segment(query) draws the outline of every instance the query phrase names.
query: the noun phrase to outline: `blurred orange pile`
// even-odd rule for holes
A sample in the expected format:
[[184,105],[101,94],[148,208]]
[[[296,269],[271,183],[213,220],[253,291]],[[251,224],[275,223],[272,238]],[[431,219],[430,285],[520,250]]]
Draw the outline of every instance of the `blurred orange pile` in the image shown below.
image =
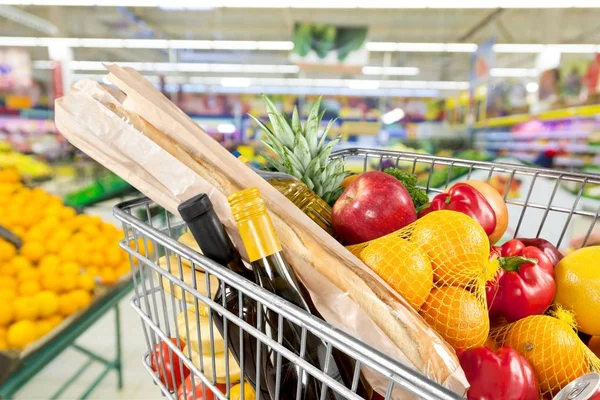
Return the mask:
[[112,284],[121,276],[130,272],[127,254],[118,247],[118,243],[123,237],[123,233],[113,225],[103,222],[101,218],[84,215],[77,215],[74,209],[64,206],[60,198],[37,188],[31,190],[18,183],[0,183],[0,224],[18,235],[24,243],[18,251],[10,242],[0,239],[0,301],[4,305],[0,310],[0,350],[8,348],[21,349],[50,331],[66,317],[88,306],[98,277],[102,283]]

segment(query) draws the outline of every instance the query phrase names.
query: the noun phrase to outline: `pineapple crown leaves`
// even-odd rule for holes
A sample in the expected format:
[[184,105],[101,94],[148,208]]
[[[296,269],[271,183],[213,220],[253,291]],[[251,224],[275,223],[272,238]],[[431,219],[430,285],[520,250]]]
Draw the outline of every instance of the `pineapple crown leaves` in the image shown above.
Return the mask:
[[271,101],[263,95],[266,106],[271,129],[255,117],[251,116],[263,130],[266,136],[263,144],[275,154],[276,158],[264,154],[267,161],[278,170],[292,175],[300,179],[312,190],[330,204],[334,202],[343,190],[340,186],[341,181],[349,174],[344,171],[344,161],[340,159],[330,161],[329,158],[334,147],[340,141],[339,137],[325,144],[330,128],[335,124],[335,119],[329,121],[320,138],[318,135],[319,129],[325,110],[319,112],[321,104],[321,96],[316,100],[309,113],[306,123],[302,126],[297,108],[295,106],[290,119],[285,113],[279,113]]

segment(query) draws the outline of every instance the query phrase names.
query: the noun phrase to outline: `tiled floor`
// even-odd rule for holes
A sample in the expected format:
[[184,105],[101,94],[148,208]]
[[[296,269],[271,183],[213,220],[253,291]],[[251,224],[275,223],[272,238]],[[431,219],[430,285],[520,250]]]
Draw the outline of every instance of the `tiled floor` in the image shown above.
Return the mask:
[[[111,371],[97,387],[90,397],[92,399],[120,399],[145,400],[162,399],[159,388],[154,385],[150,376],[142,365],[141,358],[146,350],[146,346],[139,317],[130,306],[131,294],[120,302],[121,317],[123,370],[124,386],[121,392],[117,390],[116,372]],[[16,399],[30,400],[39,399],[47,399],[73,374],[87,361],[87,357],[75,350],[69,348],[49,364],[20,391],[16,394]],[[113,357],[115,349],[114,312],[110,311],[78,339],[77,343],[109,358]],[[70,388],[61,395],[59,399],[75,399],[80,397],[99,374],[101,370],[100,364],[93,364]]]

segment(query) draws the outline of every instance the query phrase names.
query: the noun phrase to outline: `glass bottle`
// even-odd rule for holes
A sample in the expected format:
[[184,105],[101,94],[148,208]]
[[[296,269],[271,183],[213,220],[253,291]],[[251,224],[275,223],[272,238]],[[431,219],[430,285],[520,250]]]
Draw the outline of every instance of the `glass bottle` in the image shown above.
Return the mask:
[[[206,194],[200,194],[180,204],[178,210],[205,256],[254,282],[254,275],[252,271],[245,267],[239,254],[217,216],[210,200]],[[227,337],[228,347],[239,365],[242,359],[245,379],[256,389],[257,369],[263,374],[263,370],[257,367],[256,362],[257,343],[255,338],[243,329],[241,333],[238,325],[228,320],[226,332],[223,317],[219,313],[213,312],[213,323],[223,338]],[[256,326],[257,316],[256,312],[257,306],[256,302],[247,296],[244,295],[240,311],[239,292],[225,285],[227,291],[223,294],[220,286],[215,297],[215,302],[222,305],[229,311],[238,316],[251,325]],[[263,383],[263,387],[257,395],[260,400],[271,400],[268,390]],[[264,374],[260,379],[265,380]]]
[[[317,317],[322,318],[313,303],[306,289],[296,276],[283,257],[282,248],[273,226],[265,204],[257,188],[250,188],[236,193],[229,197],[229,202],[243,242],[245,246],[258,284]],[[328,364],[327,374],[347,387],[352,387],[355,361],[334,347],[331,356],[327,357],[327,343],[309,332],[306,336],[304,359],[323,371]],[[313,400],[321,399],[322,383],[305,372],[301,376],[296,365],[283,358],[281,368],[280,393],[296,393],[297,388],[301,390],[301,395],[296,399]],[[298,354],[302,343],[302,329],[297,325],[285,320],[281,327],[285,347]],[[263,331],[275,341],[278,337],[278,314],[265,307],[266,322],[270,322],[270,329]],[[370,398],[373,392],[362,376],[358,383],[357,393],[365,398]],[[327,388],[325,398],[329,400],[345,398]],[[275,399],[279,393],[270,392]]]
[[277,172],[264,171],[252,168],[262,177],[299,208],[322,228],[329,233],[334,234],[331,225],[332,209],[324,200],[311,190],[300,180],[291,175],[285,173]]

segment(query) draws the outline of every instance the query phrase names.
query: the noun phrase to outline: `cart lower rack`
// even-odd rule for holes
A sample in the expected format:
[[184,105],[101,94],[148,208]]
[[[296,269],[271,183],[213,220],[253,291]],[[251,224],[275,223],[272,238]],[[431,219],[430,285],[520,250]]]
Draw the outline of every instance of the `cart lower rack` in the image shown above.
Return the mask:
[[[214,398],[228,399],[238,378],[245,382],[244,362],[240,359],[240,371],[234,371],[234,359],[228,357],[230,345],[226,327],[233,326],[240,332],[241,357],[255,357],[258,365],[262,357],[272,357],[280,368],[282,358],[292,363],[339,394],[336,398],[361,399],[356,393],[361,368],[368,368],[388,380],[385,400],[401,390],[423,399],[456,399],[461,397],[424,376],[291,304],[199,254],[176,240],[185,230],[185,223],[145,197],[118,204],[113,213],[123,224],[125,235],[121,247],[129,253],[134,275],[134,295],[132,306],[140,316],[148,351],[142,361],[166,398],[208,399],[212,391]],[[382,168],[386,164],[402,167],[419,176],[420,185],[430,194],[442,191],[456,180],[473,179],[500,182],[513,224],[509,228],[509,236],[536,237],[543,235],[558,247],[569,235],[569,230],[575,219],[584,224],[583,235],[584,245],[597,224],[600,208],[585,209],[582,194],[587,185],[600,185],[598,176],[537,169],[517,165],[470,161],[417,154],[361,149],[351,149],[335,153],[331,157],[344,157],[348,167],[363,171]],[[335,348],[356,360],[352,387],[346,387],[327,373],[302,359],[307,334],[316,335],[326,343],[328,352]],[[293,351],[282,344],[282,337],[277,342],[243,318],[243,299],[256,301],[259,322],[266,309],[278,315],[278,324],[289,323],[297,325],[302,331],[301,346]],[[239,304],[235,314],[226,305],[224,295],[220,304],[213,300],[216,290],[237,292]],[[257,342],[257,354],[244,352],[243,334]],[[182,385],[179,395],[176,389],[186,368],[190,370],[190,385]],[[225,331],[222,336],[212,323],[214,318],[223,318]],[[166,343],[161,357],[155,357],[155,348],[162,340]],[[169,338],[183,338],[196,345],[181,346]],[[576,187],[575,195],[563,188],[564,184]],[[267,346],[270,354],[261,354],[259,343]],[[295,398],[291,393],[275,393],[282,398]],[[158,263],[158,257],[168,255],[166,265]],[[253,380],[257,387],[261,385],[259,373]],[[280,381],[282,371],[278,369],[276,380]],[[239,398],[244,398],[244,384]],[[209,323],[203,325],[199,315]]]

